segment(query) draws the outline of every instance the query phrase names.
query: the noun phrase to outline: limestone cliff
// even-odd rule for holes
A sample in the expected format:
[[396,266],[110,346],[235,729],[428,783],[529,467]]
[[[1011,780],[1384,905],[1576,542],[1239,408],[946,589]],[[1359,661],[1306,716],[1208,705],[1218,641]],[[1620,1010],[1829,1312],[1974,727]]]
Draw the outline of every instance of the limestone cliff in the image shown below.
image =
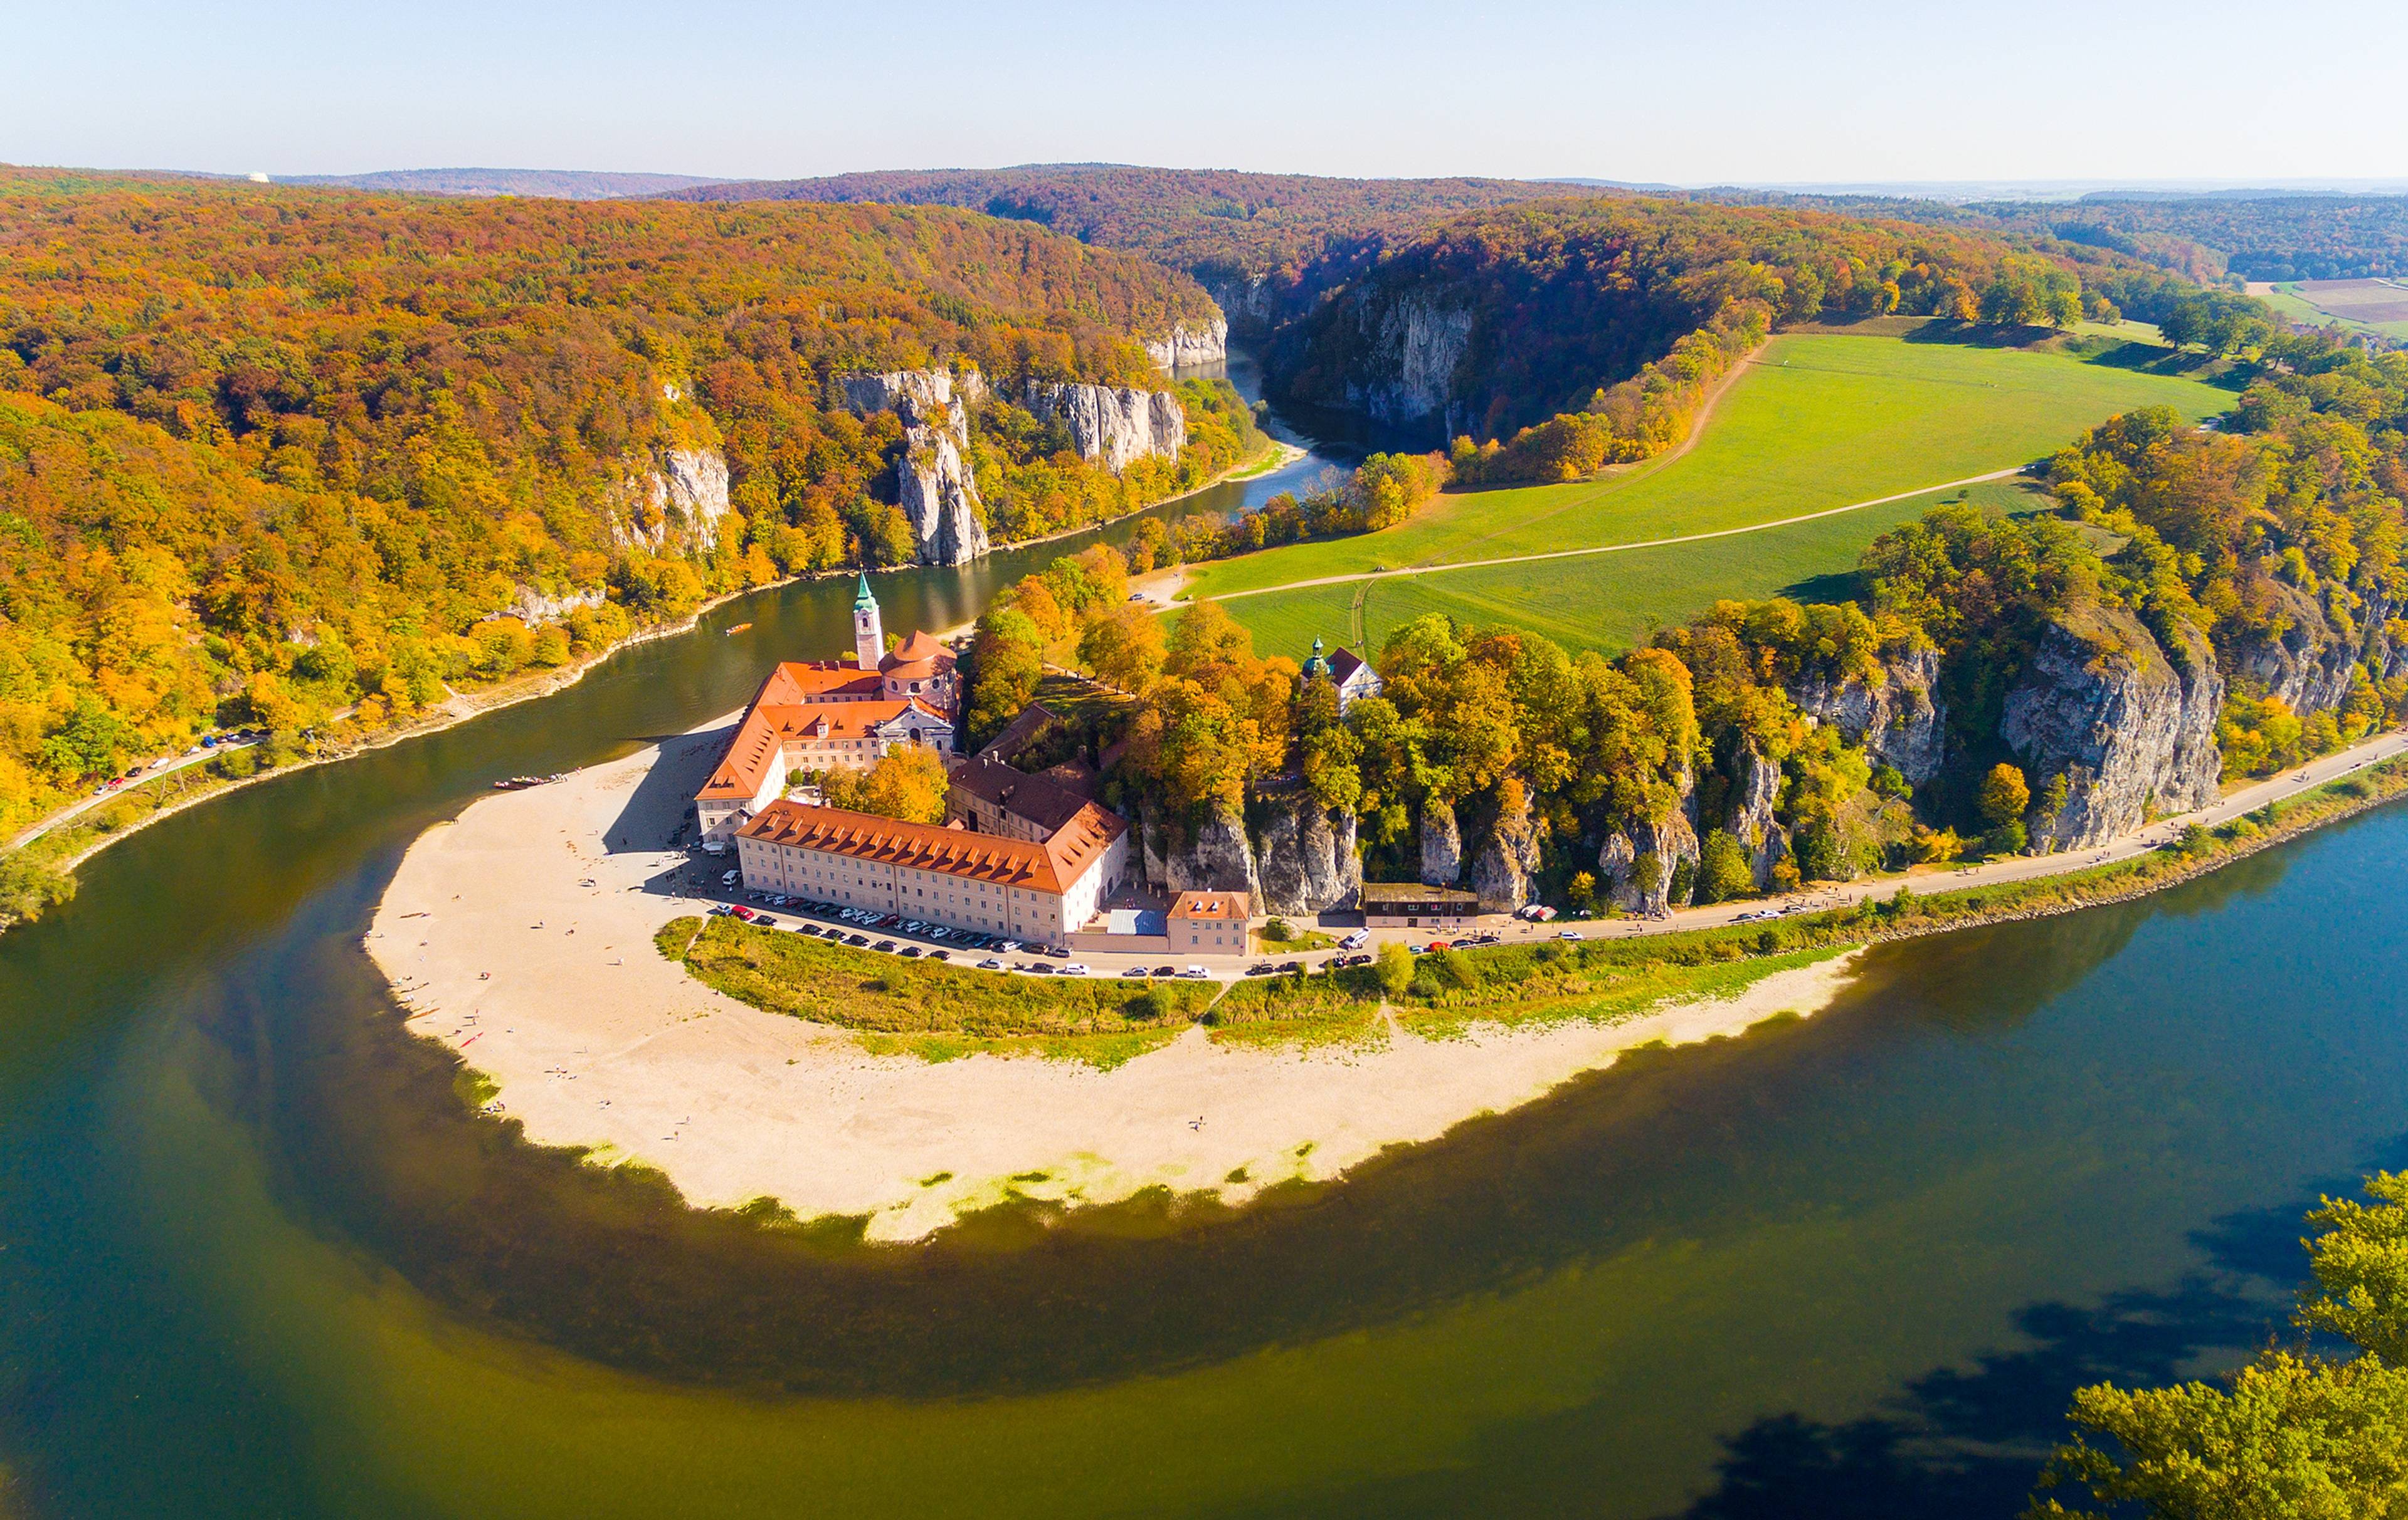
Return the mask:
[[1452,886],[1462,874],[1462,848],[1457,818],[1451,804],[1434,796],[1425,801],[1419,817],[1418,839],[1420,861],[1418,879],[1426,885]]
[[513,601],[509,607],[491,614],[487,618],[512,617],[530,626],[562,622],[578,610],[600,607],[607,599],[607,592],[599,588],[556,595],[547,595],[534,587],[522,583],[516,587]]
[[1862,746],[1870,764],[1894,766],[1911,784],[1922,784],[1939,772],[1944,757],[1945,710],[1930,695],[1939,676],[1939,652],[1928,647],[1887,657],[1871,676],[1813,677],[1791,683],[1787,693],[1801,711],[1836,727],[1849,744]]
[[1731,809],[1725,826],[1748,853],[1753,882],[1759,891],[1770,885],[1774,866],[1791,853],[1786,830],[1774,820],[1783,778],[1780,767],[1746,744],[1734,759]]
[[1216,812],[1190,827],[1144,810],[1140,819],[1142,869],[1149,884],[1161,891],[1242,890],[1253,896],[1260,912],[1307,916],[1357,901],[1362,877],[1355,847],[1357,822],[1353,814],[1322,809],[1307,795],[1298,792],[1267,796],[1258,806],[1258,826],[1251,835],[1242,821]]
[[1530,901],[1532,882],[1541,865],[1540,829],[1530,811],[1524,787],[1510,779],[1502,787],[1496,816],[1490,824],[1473,858],[1471,884],[1484,912],[1513,912]]
[[957,565],[984,556],[990,546],[974,477],[964,456],[970,444],[969,409],[986,394],[983,378],[973,368],[957,377],[948,369],[929,368],[842,377],[840,383],[847,408],[861,414],[892,409],[904,424],[904,454],[896,463],[896,502],[913,526],[920,564]]
[[609,517],[613,542],[624,548],[641,547],[655,554],[673,552],[706,554],[717,547],[719,524],[729,509],[727,465],[715,448],[677,448],[662,451],[648,466],[629,468],[613,495]]
[[[1662,820],[1637,822],[1609,834],[1599,853],[1598,868],[1606,900],[1627,912],[1659,918],[1669,912],[1671,879],[1679,864],[1686,862],[1694,872],[1700,855],[1699,840],[1686,815],[1677,808]],[[1652,855],[1656,867],[1652,882],[1642,882],[1638,863]]]
[[2281,603],[2282,632],[2244,631],[2227,640],[2223,652],[2223,667],[2236,689],[2277,697],[2300,716],[2339,709],[2348,695],[2361,662],[2380,680],[2396,675],[2408,657],[2391,637],[2390,621],[2397,610],[2388,597],[2378,595],[2346,610],[2344,605],[2358,600],[2333,586],[2325,600],[2279,580],[2269,585]]
[[1308,795],[1266,799],[1254,839],[1261,911],[1283,914],[1316,914],[1330,908],[1351,906],[1359,900],[1363,871],[1355,849],[1357,821],[1354,814],[1322,808]]
[[1061,423],[1068,430],[1075,452],[1083,459],[1101,462],[1117,475],[1137,458],[1151,455],[1175,459],[1185,442],[1184,409],[1171,393],[1133,388],[1031,380],[1025,392],[1028,409],[1041,421]]
[[2226,687],[2204,638],[2186,628],[2172,659],[2137,618],[2122,607],[2089,607],[2060,614],[2048,625],[2005,701],[2000,733],[2025,769],[2034,800],[2026,821],[2031,845],[2038,852],[2087,848],[2140,825],[2149,815],[2186,810],[2211,802],[2217,794],[2221,765],[2214,731]]
[[1227,357],[1226,341],[1229,326],[1227,321],[1217,316],[1207,323],[1175,324],[1164,337],[1143,341],[1147,353],[1161,369],[1171,371],[1204,365],[1225,363]]

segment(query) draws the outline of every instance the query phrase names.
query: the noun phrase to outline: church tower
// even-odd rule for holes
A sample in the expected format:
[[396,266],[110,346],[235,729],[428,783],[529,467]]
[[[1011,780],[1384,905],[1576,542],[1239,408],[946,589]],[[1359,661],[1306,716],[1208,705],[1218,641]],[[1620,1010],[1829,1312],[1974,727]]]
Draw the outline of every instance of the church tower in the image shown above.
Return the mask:
[[882,617],[878,604],[871,593],[865,572],[860,577],[853,609],[853,620],[857,661],[862,669],[877,671],[885,653]]

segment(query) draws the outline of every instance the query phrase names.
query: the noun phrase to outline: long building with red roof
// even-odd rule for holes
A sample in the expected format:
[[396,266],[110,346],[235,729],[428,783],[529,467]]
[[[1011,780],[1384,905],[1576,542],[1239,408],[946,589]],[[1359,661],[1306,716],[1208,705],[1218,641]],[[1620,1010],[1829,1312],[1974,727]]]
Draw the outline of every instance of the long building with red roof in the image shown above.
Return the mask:
[[1124,820],[1090,801],[1042,841],[970,831],[957,825],[924,825],[781,799],[769,803],[735,832],[743,882],[748,891],[783,894],[1033,942],[1057,944],[1090,919],[1127,871],[1127,825]]

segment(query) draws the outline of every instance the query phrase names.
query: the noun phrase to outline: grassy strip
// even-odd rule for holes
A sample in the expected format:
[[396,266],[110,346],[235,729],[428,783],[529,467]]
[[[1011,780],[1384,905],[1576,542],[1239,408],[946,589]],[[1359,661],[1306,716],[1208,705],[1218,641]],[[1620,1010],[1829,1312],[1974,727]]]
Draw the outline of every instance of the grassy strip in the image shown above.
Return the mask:
[[941,1060],[980,1052],[1076,1059],[1109,1068],[1161,1045],[1201,1017],[1218,990],[1213,984],[1173,981],[1015,977],[832,944],[814,937],[752,927],[734,919],[681,917],[663,926],[654,940],[661,952],[714,989],[752,1006],[852,1030],[874,1052]]

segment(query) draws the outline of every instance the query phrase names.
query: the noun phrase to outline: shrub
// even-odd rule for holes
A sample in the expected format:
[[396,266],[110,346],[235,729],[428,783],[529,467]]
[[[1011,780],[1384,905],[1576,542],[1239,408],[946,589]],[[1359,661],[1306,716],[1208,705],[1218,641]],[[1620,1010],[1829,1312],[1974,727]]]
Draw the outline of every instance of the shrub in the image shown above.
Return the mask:
[[1416,968],[1413,958],[1403,944],[1391,941],[1381,944],[1375,958],[1374,969],[1383,993],[1391,998],[1402,996],[1414,980]]
[[1690,901],[1697,876],[1695,863],[1686,857],[1681,857],[1673,866],[1668,889],[1668,901],[1672,907],[1684,906]]
[[2028,846],[2028,833],[2020,819],[2010,819],[1998,825],[1984,839],[1985,853],[1995,855],[2022,853]]
[[1264,940],[1272,943],[1284,943],[1295,938],[1293,927],[1283,918],[1273,917],[1267,920],[1259,932]]
[[1753,874],[1746,853],[1736,839],[1722,829],[1711,831],[1703,842],[1696,889],[1697,901],[1705,905],[1747,894],[1754,889]]

